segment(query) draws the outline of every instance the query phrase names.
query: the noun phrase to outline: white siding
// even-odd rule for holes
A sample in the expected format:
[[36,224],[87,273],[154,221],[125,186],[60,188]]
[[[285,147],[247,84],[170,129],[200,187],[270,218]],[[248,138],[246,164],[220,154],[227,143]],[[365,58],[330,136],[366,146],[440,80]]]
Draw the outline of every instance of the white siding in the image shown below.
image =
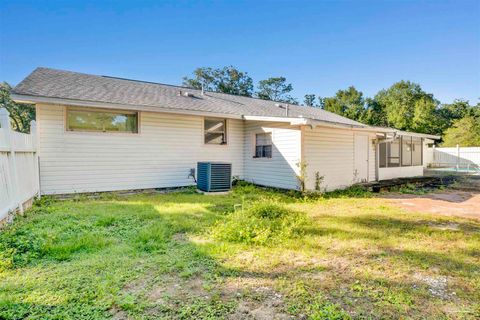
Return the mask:
[[379,168],[379,180],[385,180],[406,177],[411,177],[422,176],[423,174],[423,166],[409,166],[405,167],[383,168]]
[[243,177],[243,120],[228,120],[227,129],[227,146],[203,145],[203,118],[198,116],[179,115],[162,113],[140,112],[139,134],[66,132],[64,125],[64,107],[51,105],[37,105],[37,114],[39,133],[41,185],[41,191],[45,194],[104,191],[184,186],[194,184],[194,180],[188,177],[190,168],[195,168],[197,161],[224,161],[231,162],[233,167],[233,175]]
[[372,142],[374,135],[366,133],[355,133],[353,130],[322,127],[317,127],[313,129],[306,127],[304,133],[304,158],[307,164],[307,182],[306,187],[311,190],[315,188],[315,177],[317,172],[324,177],[321,185],[321,189],[332,190],[347,187],[355,183],[354,168],[354,134],[369,135],[368,172],[368,181],[375,181],[375,148]]
[[[244,148],[244,179],[253,183],[261,185],[287,189],[298,189],[298,184],[297,175],[299,170],[298,165],[301,158],[301,132],[299,127],[289,125],[280,123],[264,122],[249,121],[245,123]],[[255,133],[272,132],[272,159],[261,158],[257,159],[253,158],[254,154],[254,145]]]

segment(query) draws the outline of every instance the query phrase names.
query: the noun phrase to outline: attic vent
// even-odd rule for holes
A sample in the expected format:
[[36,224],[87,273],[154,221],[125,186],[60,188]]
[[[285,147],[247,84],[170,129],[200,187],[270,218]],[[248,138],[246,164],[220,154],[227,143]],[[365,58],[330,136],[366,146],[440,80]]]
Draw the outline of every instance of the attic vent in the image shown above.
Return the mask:
[[288,104],[284,105],[280,104],[281,103],[276,103],[275,106],[285,110],[285,116],[288,117],[289,115],[289,106]]
[[190,97],[194,97],[194,94],[190,92],[184,91],[183,93],[181,90],[178,92],[178,96]]

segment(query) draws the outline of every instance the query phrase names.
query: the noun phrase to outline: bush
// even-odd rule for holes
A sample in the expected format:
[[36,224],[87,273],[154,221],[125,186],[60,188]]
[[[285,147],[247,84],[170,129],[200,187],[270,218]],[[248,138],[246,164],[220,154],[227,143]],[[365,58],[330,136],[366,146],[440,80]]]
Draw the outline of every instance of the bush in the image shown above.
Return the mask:
[[296,237],[301,235],[303,227],[306,223],[306,216],[302,213],[292,211],[281,205],[274,203],[270,201],[264,202],[259,202],[255,203],[248,209],[244,211],[238,211],[230,214],[227,219],[216,224],[212,232],[214,238],[227,241],[262,245],[278,243],[287,239]]
[[251,215],[258,218],[275,219],[282,218],[292,213],[291,211],[285,207],[279,205],[274,203],[266,203],[258,203],[251,207],[248,212]]
[[12,228],[4,230],[0,234],[0,270],[23,266],[39,258],[43,255],[42,247],[43,245],[43,241],[32,233],[27,229],[17,229]]

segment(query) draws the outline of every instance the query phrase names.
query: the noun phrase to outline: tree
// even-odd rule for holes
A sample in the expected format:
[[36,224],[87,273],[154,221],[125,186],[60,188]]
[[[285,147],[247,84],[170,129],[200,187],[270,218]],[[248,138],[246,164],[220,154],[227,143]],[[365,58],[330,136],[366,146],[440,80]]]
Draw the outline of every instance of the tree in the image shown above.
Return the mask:
[[382,107],[375,99],[369,98],[365,98],[365,110],[359,121],[366,124],[374,126],[388,126],[385,110]]
[[316,107],[317,105],[315,101],[316,99],[316,95],[314,94],[306,94],[304,97],[304,105],[312,107]]
[[11,121],[12,128],[17,131],[27,133],[30,131],[30,122],[35,119],[35,109],[32,105],[17,103],[13,101],[10,97],[11,87],[8,83],[4,82],[0,84],[0,108],[5,108],[9,113]]
[[453,125],[445,131],[443,138],[442,146],[448,147],[452,147],[458,145],[465,147],[480,146],[480,117],[476,117],[472,115],[468,115],[463,118],[454,121]]
[[190,88],[201,90],[202,88],[206,91],[216,91],[216,88],[214,84],[215,77],[214,70],[209,67],[201,67],[203,68],[198,68],[193,71],[194,78],[190,78],[186,77],[183,78],[183,85]]
[[363,96],[363,92],[358,91],[355,87],[351,86],[345,90],[338,90],[334,97],[326,98],[323,101],[323,108],[328,111],[347,117],[351,119],[357,120],[361,119],[365,111],[365,102]]
[[205,91],[210,91],[251,97],[253,92],[253,80],[246,72],[242,72],[232,66],[228,66],[220,69],[204,68],[198,68],[193,72],[194,78],[183,77],[183,85],[197,89],[202,89],[202,85]]
[[411,129],[416,132],[423,133],[437,134],[441,134],[443,130],[439,116],[437,110],[438,103],[434,100],[427,96],[422,96],[415,102],[414,107],[414,111],[411,125]]
[[295,104],[299,102],[288,94],[293,90],[292,84],[286,84],[286,77],[272,77],[265,80],[259,81],[258,88],[257,96],[262,99],[266,100],[270,100]]
[[456,100],[450,104],[442,104],[438,111],[439,120],[441,121],[441,125],[443,129],[447,129],[447,128],[451,127],[454,121],[462,118],[469,114],[473,111],[475,107],[470,105],[468,101],[462,100]]
[[390,88],[382,90],[375,96],[375,99],[385,111],[388,125],[398,129],[411,131],[420,130],[425,133],[433,124],[428,122],[430,118],[432,122],[436,121],[435,111],[439,103],[432,95],[423,91],[419,84],[403,80],[392,85]]

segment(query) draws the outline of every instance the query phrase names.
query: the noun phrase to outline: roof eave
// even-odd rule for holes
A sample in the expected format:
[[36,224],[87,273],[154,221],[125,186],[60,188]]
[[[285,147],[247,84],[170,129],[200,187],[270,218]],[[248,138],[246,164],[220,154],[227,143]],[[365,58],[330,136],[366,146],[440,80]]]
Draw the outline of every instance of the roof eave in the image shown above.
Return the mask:
[[126,110],[143,111],[161,113],[167,113],[216,117],[220,117],[232,119],[243,119],[242,115],[193,110],[187,109],[172,108],[160,106],[154,106],[136,105],[113,103],[109,103],[97,101],[92,101],[71,99],[30,95],[12,93],[11,96],[12,100],[23,103],[30,103],[34,104],[41,103],[58,105],[77,106],[109,109]]

